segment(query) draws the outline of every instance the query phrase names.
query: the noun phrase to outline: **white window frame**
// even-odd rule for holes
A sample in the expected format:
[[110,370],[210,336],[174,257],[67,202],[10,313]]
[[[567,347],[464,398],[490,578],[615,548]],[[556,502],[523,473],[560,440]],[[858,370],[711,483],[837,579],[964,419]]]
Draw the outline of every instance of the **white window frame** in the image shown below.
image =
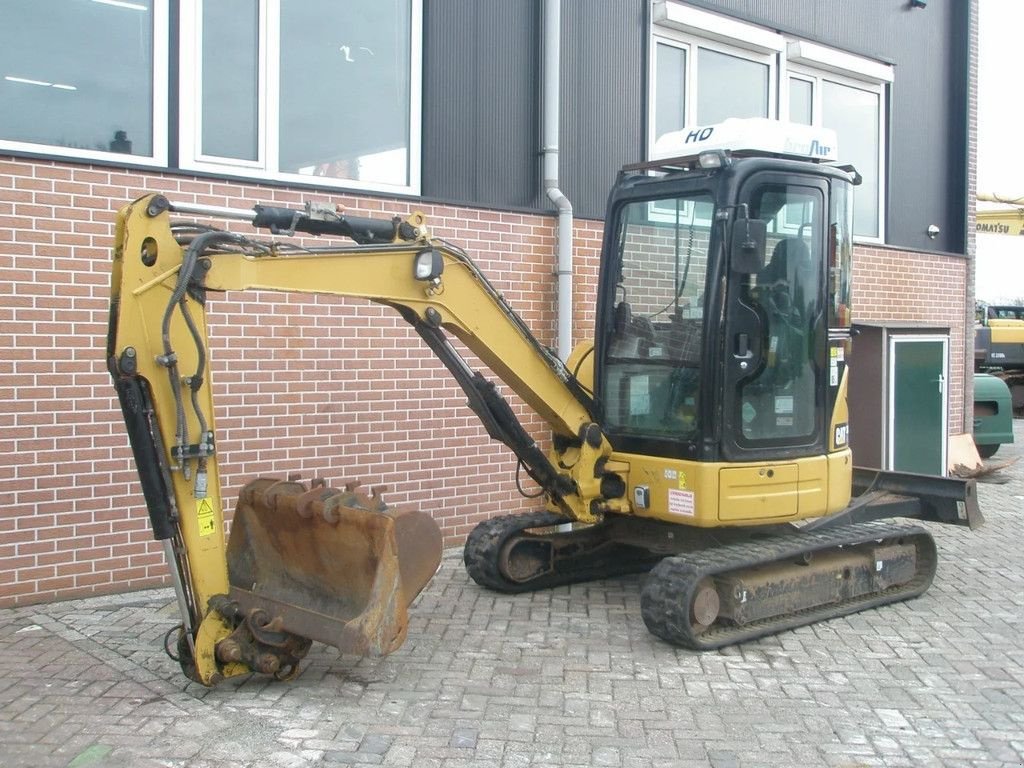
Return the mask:
[[179,167],[184,170],[206,172],[229,177],[256,178],[329,188],[418,195],[421,187],[422,79],[422,0],[411,0],[408,149],[407,153],[408,183],[403,185],[283,172],[279,170],[278,101],[280,68],[269,63],[280,61],[280,0],[258,0],[259,15],[258,96],[257,161],[200,155],[202,128],[202,95],[201,0],[181,0],[180,37],[181,43],[179,105]]
[[[854,234],[854,240],[858,242],[883,243],[886,229],[885,205],[888,186],[886,180],[887,137],[886,133],[887,117],[887,108],[886,89],[882,84],[874,85],[864,81],[830,73],[815,73],[811,70],[802,67],[790,70],[791,74],[799,75],[803,79],[813,79],[814,84],[812,102],[813,125],[822,127],[826,119],[825,110],[823,106],[824,92],[823,84],[827,82],[867,92],[878,96],[879,114],[877,130],[878,157],[875,172],[878,183],[878,208],[877,213],[878,235]],[[842,162],[842,142],[839,146],[839,155]],[[854,195],[858,194],[854,188]]]
[[264,0],[259,1],[257,68],[258,87],[257,96],[257,160],[248,160],[202,154],[202,77],[202,0],[185,0],[180,7],[180,15],[179,108],[181,113],[179,136],[179,164],[182,169],[199,170],[234,168],[236,172],[250,172],[258,174],[268,166],[266,157],[267,135],[268,86],[266,61],[269,57],[266,4]]
[[656,49],[660,43],[686,51],[686,102],[684,106],[684,124],[697,125],[696,107],[697,103],[699,67],[699,49],[706,49],[768,66],[767,118],[778,118],[778,86],[781,54],[785,51],[786,42],[783,36],[756,26],[667,0],[654,0],[652,16],[652,30],[648,69],[651,97],[648,101],[648,147],[652,149],[655,143],[656,69]]
[[657,138],[656,131],[656,108],[658,101],[657,62],[657,47],[661,45],[683,51],[685,71],[684,79],[685,87],[685,99],[683,113],[683,127],[693,124],[693,111],[690,105],[692,101],[691,92],[692,84],[690,78],[690,74],[693,68],[692,63],[693,51],[691,45],[673,38],[661,35],[655,35],[652,39],[650,59],[648,63],[648,78],[650,93],[648,112],[648,147],[654,147]]
[[[892,66],[804,41],[790,41],[787,47],[785,77],[787,98],[784,113],[788,115],[788,76],[812,81],[812,125],[823,127],[826,117],[823,106],[824,92],[823,83],[828,82],[872,93],[878,97],[879,115],[877,130],[878,156],[875,172],[878,183],[877,235],[854,234],[854,242],[885,243],[886,221],[886,205],[888,188],[886,175],[888,146],[887,131],[889,117],[888,102],[888,85],[894,80],[894,71]],[[842,143],[839,148],[842,161]]]
[[168,0],[153,0],[152,97],[153,101],[152,126],[152,155],[142,155],[67,147],[58,145],[0,139],[0,150],[29,153],[73,159],[93,160],[145,166],[166,167],[168,163],[168,105],[168,90],[169,66],[168,59],[169,21]]
[[691,7],[675,0],[651,0],[651,23],[648,61],[647,144],[649,154],[655,146],[657,91],[656,64],[657,44],[665,44],[686,50],[686,88],[684,111],[686,125],[696,125],[697,84],[699,49],[705,48],[769,65],[769,119],[789,119],[789,80],[790,76],[812,83],[812,125],[822,127],[824,115],[822,83],[826,81],[875,93],[879,99],[878,142],[878,232],[876,236],[854,235],[855,242],[884,243],[886,227],[888,127],[889,123],[889,85],[894,81],[894,68],[887,64],[818,44],[796,39],[732,18]]

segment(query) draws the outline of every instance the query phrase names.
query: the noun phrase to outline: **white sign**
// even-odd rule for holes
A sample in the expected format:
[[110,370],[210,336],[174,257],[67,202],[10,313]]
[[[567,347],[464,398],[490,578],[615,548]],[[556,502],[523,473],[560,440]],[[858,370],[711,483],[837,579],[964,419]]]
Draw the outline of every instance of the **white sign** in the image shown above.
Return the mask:
[[695,494],[691,491],[672,489],[668,489],[668,508],[670,514],[688,517],[695,517]]

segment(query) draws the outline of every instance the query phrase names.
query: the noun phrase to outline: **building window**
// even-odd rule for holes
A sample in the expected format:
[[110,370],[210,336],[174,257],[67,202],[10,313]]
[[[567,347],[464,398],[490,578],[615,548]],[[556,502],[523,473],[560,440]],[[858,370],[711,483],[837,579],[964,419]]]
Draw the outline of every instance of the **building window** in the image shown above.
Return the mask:
[[888,84],[893,81],[893,70],[890,66],[805,41],[789,41],[786,54],[790,86],[788,93],[790,116],[801,112],[810,106],[811,120],[799,120],[836,131],[840,162],[854,165],[863,178],[862,184],[855,188],[853,196],[854,234],[857,238],[881,241],[884,235],[886,134],[886,101]]
[[652,94],[651,105],[649,145],[652,149],[669,134],[687,125],[714,124],[730,117],[775,117],[778,54],[786,42],[779,35],[717,15],[675,3],[655,2],[654,9],[653,59],[650,72]]
[[883,143],[881,100],[881,94],[875,90],[821,78],[821,121],[823,126],[835,130],[844,162],[851,163],[861,173],[863,180],[853,194],[854,236],[881,238]]
[[708,125],[733,117],[767,117],[836,130],[840,161],[854,165],[864,180],[854,193],[854,234],[860,239],[881,241],[884,235],[887,85],[894,79],[891,66],[808,42],[788,39],[775,32],[668,0],[653,0],[650,79],[651,87],[648,146],[653,156],[672,152],[673,133],[686,125]]
[[658,41],[655,46],[655,75],[652,81],[654,112],[654,141],[669,133],[680,130],[687,124],[686,106],[687,102],[687,74],[686,63],[688,51],[686,47],[667,41]]
[[[723,52],[706,47],[698,47],[698,71],[696,120],[698,124],[718,123],[730,117],[769,117],[770,73],[771,63],[757,61],[743,56]],[[730,83],[728,89],[720,86],[724,83]]]
[[0,0],[0,99],[0,148],[28,152],[55,152],[67,156],[95,159],[123,158],[133,163],[166,164],[167,0]]
[[789,84],[789,121],[797,124],[814,125],[814,88],[815,84],[812,79],[790,76],[788,80]]
[[181,166],[192,169],[291,180],[314,180],[321,185],[398,192],[419,192],[419,165],[421,0],[236,0],[199,0],[182,4]]

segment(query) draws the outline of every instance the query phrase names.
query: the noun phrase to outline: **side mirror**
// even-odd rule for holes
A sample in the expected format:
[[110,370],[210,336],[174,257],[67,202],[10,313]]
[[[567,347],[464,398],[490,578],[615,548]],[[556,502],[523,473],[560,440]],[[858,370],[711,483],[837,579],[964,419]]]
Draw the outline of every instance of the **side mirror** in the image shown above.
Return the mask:
[[764,268],[766,261],[766,248],[767,222],[761,220],[744,217],[735,219],[731,228],[730,249],[730,264],[732,271],[743,274],[756,274]]

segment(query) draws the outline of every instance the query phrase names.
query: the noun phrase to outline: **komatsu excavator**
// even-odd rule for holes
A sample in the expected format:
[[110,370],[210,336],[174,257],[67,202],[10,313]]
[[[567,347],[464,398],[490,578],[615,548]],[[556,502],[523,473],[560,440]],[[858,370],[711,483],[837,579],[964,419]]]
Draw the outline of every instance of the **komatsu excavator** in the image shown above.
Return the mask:
[[[1000,305],[979,301],[976,306],[975,343],[975,371],[980,374],[991,374],[1003,381],[1010,390],[1014,416],[1024,417],[1024,308],[1012,305]],[[980,234],[993,234],[1017,237],[1024,235],[1024,198],[984,193],[978,193],[976,200],[985,203],[996,203],[1003,207],[976,210],[976,231]],[[975,410],[980,406],[976,401]]]
[[[934,578],[937,548],[925,527],[893,516],[975,526],[982,521],[971,482],[855,469],[850,448],[846,393],[851,342],[851,197],[856,173],[835,164],[834,137],[810,128],[758,122],[752,135],[731,122],[680,133],[678,156],[623,169],[608,201],[593,343],[583,343],[564,363],[538,340],[463,250],[431,236],[422,215],[382,220],[354,218],[322,205],[293,210],[258,205],[251,211],[176,204],[155,193],[122,208],[116,223],[107,361],[117,389],[155,536],[164,542],[183,621],[166,645],[189,677],[206,685],[253,670],[286,679],[296,672],[313,639],[358,655],[397,650],[408,632],[408,606],[438,568],[442,540],[437,525],[425,513],[389,508],[378,495],[276,478],[256,478],[241,488],[226,544],[205,319],[206,304],[220,292],[252,289],[334,294],[365,299],[394,309],[449,369],[491,437],[507,445],[544,494],[543,510],[484,521],[470,534],[463,553],[468,574],[480,585],[503,592],[519,592],[649,569],[640,597],[642,617],[652,633],[678,646],[710,649],[922,594]],[[551,427],[550,450],[541,450],[494,383],[470,367],[450,339],[457,338]],[[285,241],[173,221],[171,214],[244,219],[279,236],[301,233],[351,239],[352,244],[300,248]]]
[[1003,208],[990,208],[976,210],[976,231],[981,234],[1024,235],[1024,198],[1003,196],[987,193],[979,193],[976,199],[980,202],[1001,204]]

